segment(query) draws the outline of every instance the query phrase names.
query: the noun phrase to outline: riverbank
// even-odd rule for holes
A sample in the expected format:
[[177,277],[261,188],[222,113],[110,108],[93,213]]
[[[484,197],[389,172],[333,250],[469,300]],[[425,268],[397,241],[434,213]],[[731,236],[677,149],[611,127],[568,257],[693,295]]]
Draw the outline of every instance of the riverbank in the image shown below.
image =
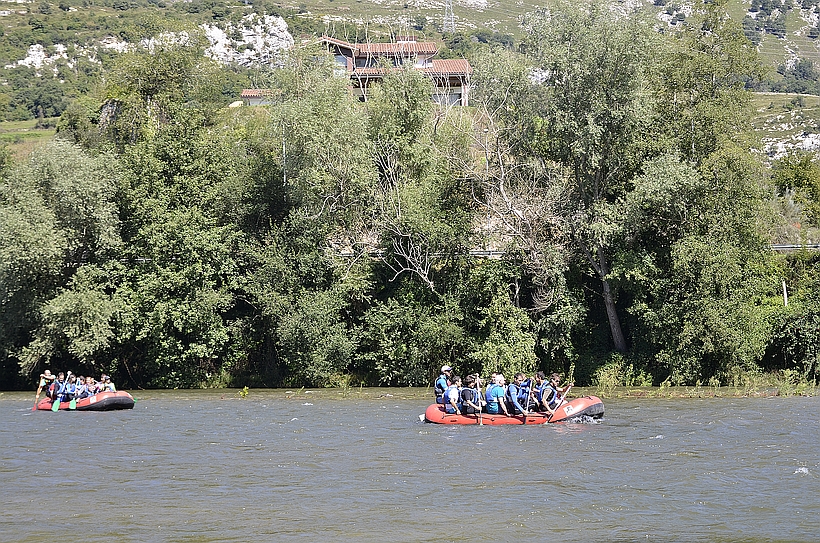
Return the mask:
[[[768,384],[756,386],[655,386],[573,387],[567,397],[578,397],[588,395],[594,395],[605,399],[640,398],[679,399],[694,398],[788,397],[793,396],[811,397],[817,395],[818,388],[816,384],[809,382],[789,385]],[[405,400],[429,398],[433,397],[432,388],[410,387],[405,388],[385,387],[361,387],[310,389],[255,389],[247,387],[243,389],[226,388],[222,389],[194,389],[173,391],[182,396],[192,393],[202,393],[212,395],[215,400],[240,400],[251,399],[260,392],[269,395],[273,392],[280,400],[289,400],[304,399],[309,397],[380,398],[393,398]],[[27,395],[34,397],[35,392],[13,391],[0,392],[0,400],[16,400]],[[130,391],[136,396],[150,396],[156,393],[171,392],[160,389]]]

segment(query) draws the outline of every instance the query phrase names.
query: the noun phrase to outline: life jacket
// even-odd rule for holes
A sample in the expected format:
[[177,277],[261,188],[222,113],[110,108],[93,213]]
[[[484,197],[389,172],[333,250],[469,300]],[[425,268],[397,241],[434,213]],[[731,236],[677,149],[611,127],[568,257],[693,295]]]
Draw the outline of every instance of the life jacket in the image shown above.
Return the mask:
[[437,379],[434,384],[435,394],[437,398],[443,396],[446,390],[447,386],[447,377],[442,373]]
[[53,397],[62,399],[65,393],[67,382],[65,381],[61,382],[57,380],[53,386]]
[[461,400],[459,389],[460,388],[456,385],[453,384],[448,387],[444,393],[444,398],[445,404],[450,404],[451,393],[454,389],[456,393],[456,403],[459,404]]
[[547,399],[547,402],[550,409],[555,409],[558,404],[559,395],[557,389],[548,383],[544,388],[542,394],[546,394],[545,398]]
[[519,386],[512,382],[508,387],[506,393],[506,397],[509,402],[513,403],[513,389],[515,392],[515,398],[519,403],[526,402],[529,395],[530,387],[530,381],[529,380],[522,382]]
[[64,398],[71,399],[75,398],[77,388],[76,384],[72,384],[67,382],[64,387],[62,393]]
[[477,389],[465,388],[461,392],[461,402],[462,406],[461,408],[464,413],[472,414],[478,411],[475,407],[470,406],[467,402],[471,402],[480,408],[480,393]]
[[497,387],[501,386],[495,383],[491,383],[487,388],[485,394],[485,399],[487,403],[497,403],[497,398],[492,395],[492,391]]
[[543,381],[540,385],[536,383],[533,384],[533,390],[535,391],[536,395],[536,399],[540,402],[543,396],[543,393],[545,389],[548,385],[548,381]]
[[532,379],[528,379],[524,381],[519,386],[519,402],[522,398],[525,402],[528,397],[529,397],[530,391],[532,387]]
[[480,397],[479,391],[477,389],[469,388],[463,388],[461,392],[461,401],[466,404],[467,400],[477,405],[480,405],[479,401]]

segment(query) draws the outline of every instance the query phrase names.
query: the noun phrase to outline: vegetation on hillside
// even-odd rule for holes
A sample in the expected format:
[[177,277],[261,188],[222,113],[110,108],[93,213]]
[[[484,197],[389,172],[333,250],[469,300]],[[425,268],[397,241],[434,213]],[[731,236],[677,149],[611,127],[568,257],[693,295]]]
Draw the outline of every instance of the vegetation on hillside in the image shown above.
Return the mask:
[[[235,74],[202,55],[202,41],[157,38],[152,47],[117,56],[91,91],[65,106],[55,140],[38,147],[24,161],[0,160],[0,380],[20,386],[44,368],[110,373],[125,387],[396,385],[428,385],[445,362],[460,372],[569,371],[579,384],[634,385],[720,383],[737,386],[764,370],[816,378],[820,323],[818,253],[775,254],[768,247],[775,232],[787,223],[799,233],[818,224],[820,173],[810,158],[794,153],[769,169],[755,153],[747,82],[761,76],[756,52],[719,2],[711,2],[700,19],[683,33],[658,34],[652,20],[622,17],[596,4],[568,4],[528,15],[522,53],[499,44],[476,52],[472,108],[442,108],[430,102],[430,82],[411,68],[394,72],[362,104],[353,99],[344,78],[333,77],[333,62],[318,50],[295,48],[283,67],[264,74],[274,105],[228,109],[224,88]],[[504,253],[500,259],[476,258],[469,253],[478,247]]]

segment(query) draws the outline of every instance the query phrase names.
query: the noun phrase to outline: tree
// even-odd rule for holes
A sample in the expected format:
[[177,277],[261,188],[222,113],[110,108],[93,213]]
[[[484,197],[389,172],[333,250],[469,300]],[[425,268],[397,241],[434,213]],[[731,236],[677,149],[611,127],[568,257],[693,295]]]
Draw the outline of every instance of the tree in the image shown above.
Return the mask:
[[704,381],[712,376],[731,384],[742,373],[755,370],[771,332],[771,320],[776,308],[777,269],[760,233],[760,218],[764,215],[759,162],[743,149],[729,146],[709,156],[700,170],[674,155],[665,155],[646,163],[644,173],[634,180],[634,189],[620,203],[625,237],[615,273],[632,299],[628,312],[635,321],[636,352],[649,354],[654,360],[650,365],[656,376],[677,383]]
[[651,54],[656,38],[653,28],[636,15],[623,19],[601,4],[587,3],[574,6],[563,4],[555,10],[537,12],[525,23],[529,34],[525,46],[543,79],[538,84],[541,97],[535,107],[532,131],[532,152],[563,165],[569,180],[568,188],[570,207],[563,212],[571,237],[598,279],[614,346],[617,351],[626,352],[627,346],[616,304],[616,295],[610,282],[613,220],[611,205],[629,186],[652,142],[650,131],[653,121],[653,98],[647,90],[651,77]]
[[203,55],[206,40],[200,31],[189,30],[172,33],[168,31],[146,39],[144,47],[123,54],[105,78],[100,116],[100,127],[121,150],[125,144],[152,138],[157,127],[173,122],[183,121],[189,124],[204,125],[211,121],[216,110],[224,105],[225,99],[221,95],[222,81],[225,75],[216,62]]
[[393,279],[409,272],[435,293],[434,262],[447,259],[437,255],[463,255],[469,231],[469,201],[463,186],[450,165],[465,160],[450,160],[457,147],[464,154],[467,139],[457,117],[445,109],[434,111],[430,98],[432,89],[429,79],[410,66],[388,73],[381,85],[371,91],[367,106],[369,136],[372,143],[372,159],[379,173],[376,201],[381,241],[387,252],[385,262],[394,273]]
[[19,360],[22,373],[26,374],[35,371],[54,357],[62,356],[62,337],[55,332],[60,326],[50,324],[61,319],[54,316],[58,306],[74,311],[76,316],[83,313],[83,304],[64,293],[76,272],[87,265],[104,262],[115,254],[120,245],[119,224],[114,198],[119,176],[117,162],[107,155],[90,155],[73,144],[56,140],[34,151],[27,162],[11,172],[6,186],[3,210],[8,227],[1,244],[2,248],[3,320],[8,319],[2,339],[6,356],[12,356]]
[[747,83],[761,78],[763,70],[755,48],[746,38],[741,27],[726,12],[727,0],[719,0],[705,4],[705,11],[699,23],[693,22],[674,41],[675,49],[663,58],[660,77],[658,104],[662,104],[661,129],[670,144],[679,150],[683,157],[698,164],[728,140],[750,148],[753,142],[750,127],[750,95],[746,89]]
[[820,166],[815,161],[813,154],[804,152],[792,152],[776,162],[773,167],[773,181],[778,189],[783,193],[793,194],[796,202],[803,206],[807,214],[816,225],[820,225]]

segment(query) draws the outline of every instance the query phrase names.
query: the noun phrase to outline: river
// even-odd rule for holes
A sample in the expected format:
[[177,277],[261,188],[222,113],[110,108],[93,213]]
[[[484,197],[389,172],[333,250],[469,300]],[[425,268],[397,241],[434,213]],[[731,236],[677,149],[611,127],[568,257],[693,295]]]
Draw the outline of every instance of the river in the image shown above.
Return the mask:
[[606,413],[602,423],[529,426],[446,426],[421,423],[418,418],[428,404],[428,392],[410,389],[298,390],[252,390],[244,400],[234,391],[137,391],[134,410],[113,412],[31,412],[33,393],[0,394],[0,542],[242,542],[289,541],[372,542],[527,541],[818,541],[820,535],[820,398],[605,399]]

